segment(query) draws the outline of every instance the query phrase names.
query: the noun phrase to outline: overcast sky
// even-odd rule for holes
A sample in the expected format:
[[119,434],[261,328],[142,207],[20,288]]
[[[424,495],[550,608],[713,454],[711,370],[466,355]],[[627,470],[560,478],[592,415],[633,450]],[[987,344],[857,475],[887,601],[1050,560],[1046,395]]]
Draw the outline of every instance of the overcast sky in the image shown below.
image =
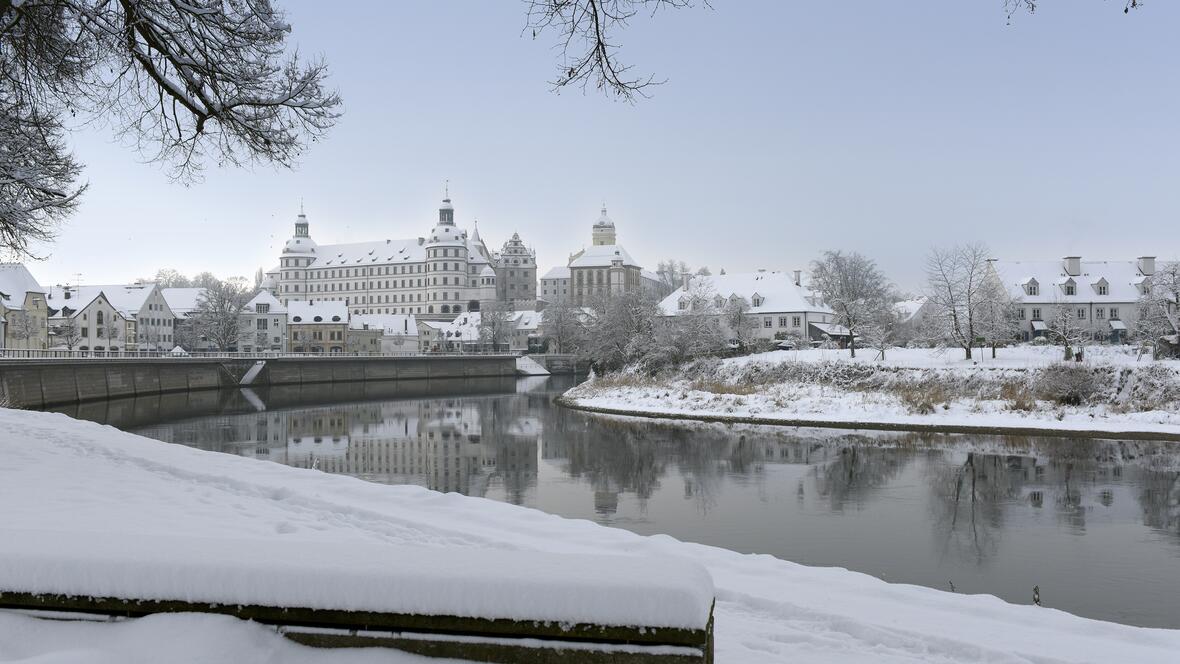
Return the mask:
[[575,91],[553,94],[547,83],[555,68],[554,35],[525,35],[523,2],[438,1],[345,3],[275,0],[286,9],[300,51],[325,56],[345,103],[345,115],[326,141],[312,146],[295,170],[208,168],[204,183],[182,186],[101,131],[80,130],[71,135],[91,190],[33,273],[45,284],[63,283],[81,272],[83,284],[124,282],[164,267],[245,276],[274,265],[303,198],[315,240],[322,243],[422,236],[432,227],[447,178],[460,225],[477,218],[488,245],[498,246],[515,231],[536,249],[543,270],[590,242],[590,228],[605,200],[624,246],[648,268],[668,256],[726,271],[801,268],[825,248],[844,248],[868,254],[903,289],[920,286],[922,257],[930,245],[982,239],[1003,259],[1041,259],[1073,254],[1096,259],[1126,259],[1148,253],[1174,259],[1180,252],[1180,62],[1177,46],[1180,2],[1153,2],[1125,17],[1122,0],[1043,0],[1036,15],[1018,14],[1008,26],[1001,1],[811,2],[712,0],[713,7],[660,13],[619,34],[624,60],[669,81],[634,107]]

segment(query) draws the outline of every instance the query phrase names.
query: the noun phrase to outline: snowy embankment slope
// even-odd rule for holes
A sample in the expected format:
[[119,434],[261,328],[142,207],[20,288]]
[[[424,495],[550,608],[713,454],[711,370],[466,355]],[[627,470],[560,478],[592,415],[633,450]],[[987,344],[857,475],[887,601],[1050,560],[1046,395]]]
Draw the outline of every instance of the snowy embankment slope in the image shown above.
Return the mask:
[[[991,596],[967,596],[887,582],[836,568],[809,568],[767,556],[747,555],[659,536],[649,537],[489,500],[437,493],[415,486],[390,486],[161,443],[55,414],[0,410],[0,538],[33,531],[124,539],[132,550],[136,541],[156,535],[231,540],[241,544],[243,558],[276,546],[315,548],[328,543],[375,547],[421,546],[498,552],[535,551],[557,554],[638,555],[700,563],[712,574],[716,590],[716,654],[720,663],[781,662],[1172,662],[1180,648],[1180,631],[1137,628],[1080,618],[1054,609],[1011,605]],[[160,616],[123,624],[35,623],[26,617],[0,614],[0,660],[61,661],[130,661],[129,652],[145,661],[201,661],[187,647],[213,661],[376,661],[373,651],[321,653],[281,642],[269,629],[216,616]]]
[[628,375],[584,383],[563,394],[562,404],[608,413],[805,426],[830,426],[999,433],[1064,432],[1180,440],[1180,361],[1135,361],[1135,356],[1114,348],[1094,348],[1085,363],[1069,363],[1065,368],[1088,371],[1094,378],[1094,399],[1086,405],[1066,406],[1037,396],[1038,373],[1057,363],[1057,348],[1021,347],[1001,350],[997,360],[962,360],[961,352],[920,349],[892,349],[884,362],[873,360],[876,351],[861,349],[853,360],[845,350],[778,351],[729,359],[659,379]]

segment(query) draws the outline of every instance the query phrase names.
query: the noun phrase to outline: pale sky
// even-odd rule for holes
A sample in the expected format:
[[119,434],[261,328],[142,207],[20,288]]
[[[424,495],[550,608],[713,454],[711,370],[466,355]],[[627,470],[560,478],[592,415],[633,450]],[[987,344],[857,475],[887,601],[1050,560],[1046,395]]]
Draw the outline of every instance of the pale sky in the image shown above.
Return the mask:
[[930,245],[981,239],[1002,259],[1047,259],[1076,253],[1090,260],[1180,256],[1180,63],[1177,53],[1180,2],[1153,2],[1124,16],[1122,0],[1043,0],[1036,15],[1018,14],[1008,26],[1002,0],[879,2],[874,1],[808,2],[713,0],[713,7],[664,12],[619,34],[624,60],[669,81],[633,107],[581,91],[550,92],[555,35],[526,35],[524,3],[467,1],[334,3],[276,0],[286,10],[300,51],[326,57],[346,113],[325,141],[312,146],[295,170],[208,168],[205,181],[188,187],[170,182],[163,167],[147,163],[101,130],[78,130],[71,137],[91,188],[43,262],[29,266],[42,283],[119,283],[169,267],[191,274],[205,269],[224,277],[274,267],[303,198],[314,238],[321,243],[422,236],[432,227],[447,179],[461,227],[478,218],[484,240],[496,248],[515,231],[535,248],[543,271],[586,244],[603,200],[629,252],[649,269],[668,257],[727,271],[801,268],[827,248],[857,250],[875,259],[894,283],[911,290],[921,285],[923,256]]

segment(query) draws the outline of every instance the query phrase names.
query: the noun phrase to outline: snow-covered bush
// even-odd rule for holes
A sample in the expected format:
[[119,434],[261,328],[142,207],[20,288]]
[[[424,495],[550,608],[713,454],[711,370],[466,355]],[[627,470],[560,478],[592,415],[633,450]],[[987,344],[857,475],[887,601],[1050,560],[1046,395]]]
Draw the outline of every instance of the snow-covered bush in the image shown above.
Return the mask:
[[1042,369],[1038,372],[1035,385],[1037,393],[1043,397],[1064,405],[1081,405],[1090,401],[1097,391],[1097,386],[1094,371],[1083,365],[1056,363]]

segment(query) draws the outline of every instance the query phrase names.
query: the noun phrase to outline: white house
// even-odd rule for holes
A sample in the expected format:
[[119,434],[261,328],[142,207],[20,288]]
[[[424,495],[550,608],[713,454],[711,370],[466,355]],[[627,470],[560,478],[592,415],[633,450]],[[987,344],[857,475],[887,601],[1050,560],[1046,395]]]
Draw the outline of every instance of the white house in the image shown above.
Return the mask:
[[0,263],[0,348],[25,349],[45,349],[48,345],[48,314],[46,300],[46,292],[22,263]]
[[1018,303],[1018,313],[1021,323],[1021,336],[1026,340],[1043,335],[1048,329],[1058,307],[1069,307],[1077,324],[1095,340],[1118,342],[1126,338],[1129,330],[1133,330],[1138,317],[1139,301],[1156,269],[1154,257],[1141,257],[1135,260],[1115,261],[1083,261],[1080,257],[1070,256],[1060,260],[1042,261],[989,261],[994,275],[1007,291],[1012,301]]
[[263,351],[281,351],[286,348],[287,334],[287,309],[277,298],[267,291],[259,291],[243,308],[239,316],[239,350],[244,352]]
[[174,341],[179,342],[181,338],[187,338],[188,350],[205,351],[212,349],[212,344],[207,340],[198,339],[193,328],[193,322],[192,317],[199,305],[200,300],[204,297],[206,289],[194,287],[184,288],[165,288],[161,290],[163,296],[175,318],[174,329]]
[[101,291],[128,324],[124,337],[126,348],[142,350],[170,350],[174,345],[174,336],[175,316],[165,298],[161,288],[154,282],[128,285],[105,285],[80,287],[81,291],[92,290]]
[[818,295],[802,284],[801,271],[786,272],[761,270],[753,273],[740,273],[686,276],[684,284],[662,300],[659,306],[664,315],[673,316],[691,312],[694,293],[709,293],[713,300],[710,304],[720,319],[730,299],[744,298],[750,306],[746,316],[754,321],[754,337],[764,339],[783,338],[793,336],[817,341],[847,335],[847,329],[832,323],[834,315]]
[[[420,341],[424,350],[436,350],[453,351],[482,349],[488,342],[481,334],[482,312],[470,312],[459,316],[449,323],[439,324],[420,322],[419,327]],[[523,352],[540,343],[541,312],[528,310],[510,312],[507,321],[508,330],[506,342],[509,350]]]
[[49,344],[51,348],[75,350],[108,351],[117,351],[125,349],[128,330],[134,330],[134,323],[125,319],[100,288],[95,287],[55,286],[47,294],[47,305],[49,309]]

